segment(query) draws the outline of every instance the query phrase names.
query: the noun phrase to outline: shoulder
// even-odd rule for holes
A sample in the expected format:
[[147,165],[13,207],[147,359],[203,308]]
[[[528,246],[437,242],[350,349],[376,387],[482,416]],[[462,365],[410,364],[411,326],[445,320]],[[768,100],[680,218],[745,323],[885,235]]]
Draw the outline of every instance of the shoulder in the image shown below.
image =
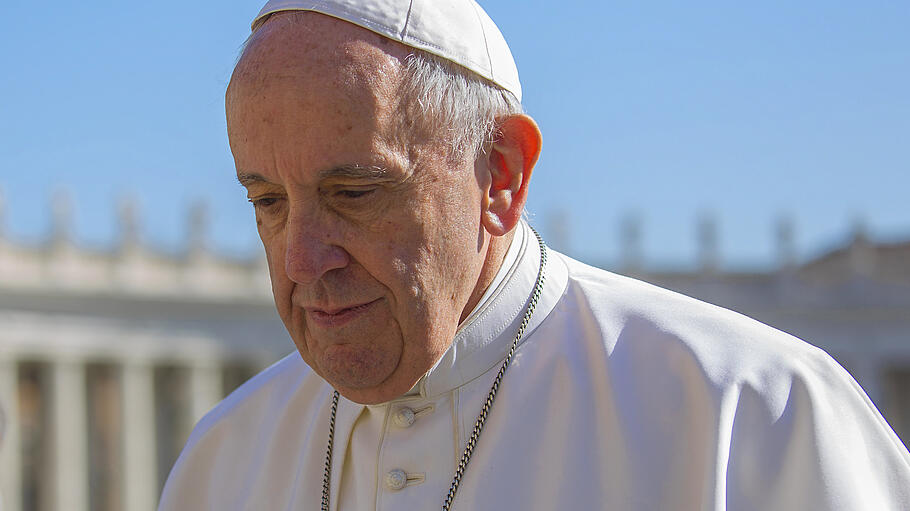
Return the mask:
[[188,442],[188,446],[207,432],[223,424],[247,419],[250,413],[257,409],[275,406],[291,397],[305,382],[312,371],[302,360],[296,351],[287,355],[242,384],[205,415],[197,424]]
[[565,306],[587,317],[598,329],[609,355],[619,360],[633,360],[654,370],[666,370],[668,366],[697,373],[713,384],[725,386],[753,378],[763,381],[776,375],[843,371],[824,351],[793,336],[739,313],[637,280],[592,267],[561,255],[569,271],[569,284],[564,298]]
[[275,477],[274,468],[294,464],[296,457],[285,459],[283,452],[302,452],[308,437],[299,433],[311,430],[320,406],[329,394],[327,384],[306,365],[296,351],[261,372],[239,387],[201,419],[192,432],[169,476],[163,492],[160,509],[212,508],[212,503],[227,498],[210,484],[216,482],[226,488],[243,488],[244,483],[264,477]]
[[728,507],[771,509],[867,509],[905,508],[909,498],[905,482],[910,479],[910,456],[856,381],[824,351],[781,331],[729,310],[630,278],[607,272],[555,254],[568,268],[568,285],[558,305],[547,319],[547,337],[562,341],[537,344],[547,347],[545,361],[567,361],[576,389],[595,388],[588,406],[614,418],[646,450],[659,444],[661,460],[683,452],[687,462],[705,454],[692,446],[708,446],[725,485]]

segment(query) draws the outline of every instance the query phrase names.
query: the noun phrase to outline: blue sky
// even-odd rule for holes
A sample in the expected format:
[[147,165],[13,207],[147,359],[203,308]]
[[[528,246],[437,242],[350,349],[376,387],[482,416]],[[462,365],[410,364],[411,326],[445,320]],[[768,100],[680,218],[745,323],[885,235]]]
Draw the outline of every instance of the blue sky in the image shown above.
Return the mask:
[[[587,261],[608,264],[618,259],[619,220],[632,213],[643,219],[645,259],[652,265],[682,266],[695,261],[695,222],[701,212],[713,212],[718,219],[722,259],[728,267],[762,266],[773,261],[773,223],[783,213],[795,219],[799,252],[804,258],[844,240],[857,217],[881,240],[910,237],[910,2],[615,2],[481,0],[509,41],[521,72],[527,111],[538,120],[544,135],[544,150],[533,179],[529,205],[535,223],[564,250]],[[236,54],[261,3],[252,1],[66,2],[36,10],[32,1],[3,0],[0,63],[0,187],[5,201],[1,222],[7,237],[37,243],[48,231],[50,199],[56,190],[68,190],[74,204],[73,224],[77,241],[90,247],[110,247],[116,238],[118,198],[126,194],[137,199],[146,241],[172,251],[182,244],[187,205],[199,199],[208,203],[212,243],[218,250],[239,255],[258,249],[251,213],[236,180],[226,140],[222,100]],[[560,241],[550,227],[558,217],[569,228],[567,241]]]

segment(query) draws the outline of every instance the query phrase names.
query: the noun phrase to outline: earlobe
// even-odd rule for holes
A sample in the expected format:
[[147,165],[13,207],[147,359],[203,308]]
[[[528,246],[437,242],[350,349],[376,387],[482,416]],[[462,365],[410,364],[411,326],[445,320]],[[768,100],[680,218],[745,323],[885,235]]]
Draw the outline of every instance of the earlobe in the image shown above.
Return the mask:
[[529,181],[540,152],[542,138],[538,126],[529,116],[521,114],[506,117],[498,121],[496,136],[486,159],[489,173],[489,185],[484,198],[482,222],[486,230],[494,236],[502,236],[512,230],[519,221],[527,198]]

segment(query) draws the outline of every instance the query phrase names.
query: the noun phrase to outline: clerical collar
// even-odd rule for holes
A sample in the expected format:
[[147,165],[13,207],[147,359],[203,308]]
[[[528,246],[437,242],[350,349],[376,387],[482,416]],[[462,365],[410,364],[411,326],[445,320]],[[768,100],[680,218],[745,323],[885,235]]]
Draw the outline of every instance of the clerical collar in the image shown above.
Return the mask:
[[520,253],[524,243],[525,230],[521,226],[516,228],[508,250],[502,262],[500,267],[491,283],[489,284],[481,298],[471,312],[459,326],[459,331],[463,325],[468,323],[486,305],[490,298],[496,291],[517,262]]
[[[459,327],[451,346],[406,396],[418,394],[424,397],[432,397],[456,388],[480,376],[503,360],[517,331],[537,278],[541,254],[535,237],[526,223],[522,221],[518,227],[502,264],[494,279],[475,308]],[[529,337],[534,330],[548,315],[565,289],[568,281],[566,267],[558,257],[551,257],[548,264],[547,279],[539,302],[524,337]]]
[[[524,249],[525,239],[525,235],[524,222],[516,229],[506,254],[497,273],[472,311],[459,326],[457,333],[485,308],[493,295],[494,295],[508,275],[513,271],[521,253]],[[428,375],[424,375],[404,396],[411,396],[420,395],[421,385]]]

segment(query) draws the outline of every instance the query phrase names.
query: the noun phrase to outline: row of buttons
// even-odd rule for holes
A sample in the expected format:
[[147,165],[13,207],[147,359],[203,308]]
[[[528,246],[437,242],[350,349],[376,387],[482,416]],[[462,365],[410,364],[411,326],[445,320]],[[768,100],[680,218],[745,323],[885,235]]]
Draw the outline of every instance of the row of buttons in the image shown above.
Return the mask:
[[[409,474],[400,469],[394,469],[385,474],[384,483],[387,489],[394,491],[401,490],[409,484],[417,484],[425,479],[425,474]],[[395,425],[400,428],[409,428],[415,423],[418,416],[432,412],[434,407],[431,405],[415,411],[414,409],[407,407],[401,407],[392,415],[392,420]]]

